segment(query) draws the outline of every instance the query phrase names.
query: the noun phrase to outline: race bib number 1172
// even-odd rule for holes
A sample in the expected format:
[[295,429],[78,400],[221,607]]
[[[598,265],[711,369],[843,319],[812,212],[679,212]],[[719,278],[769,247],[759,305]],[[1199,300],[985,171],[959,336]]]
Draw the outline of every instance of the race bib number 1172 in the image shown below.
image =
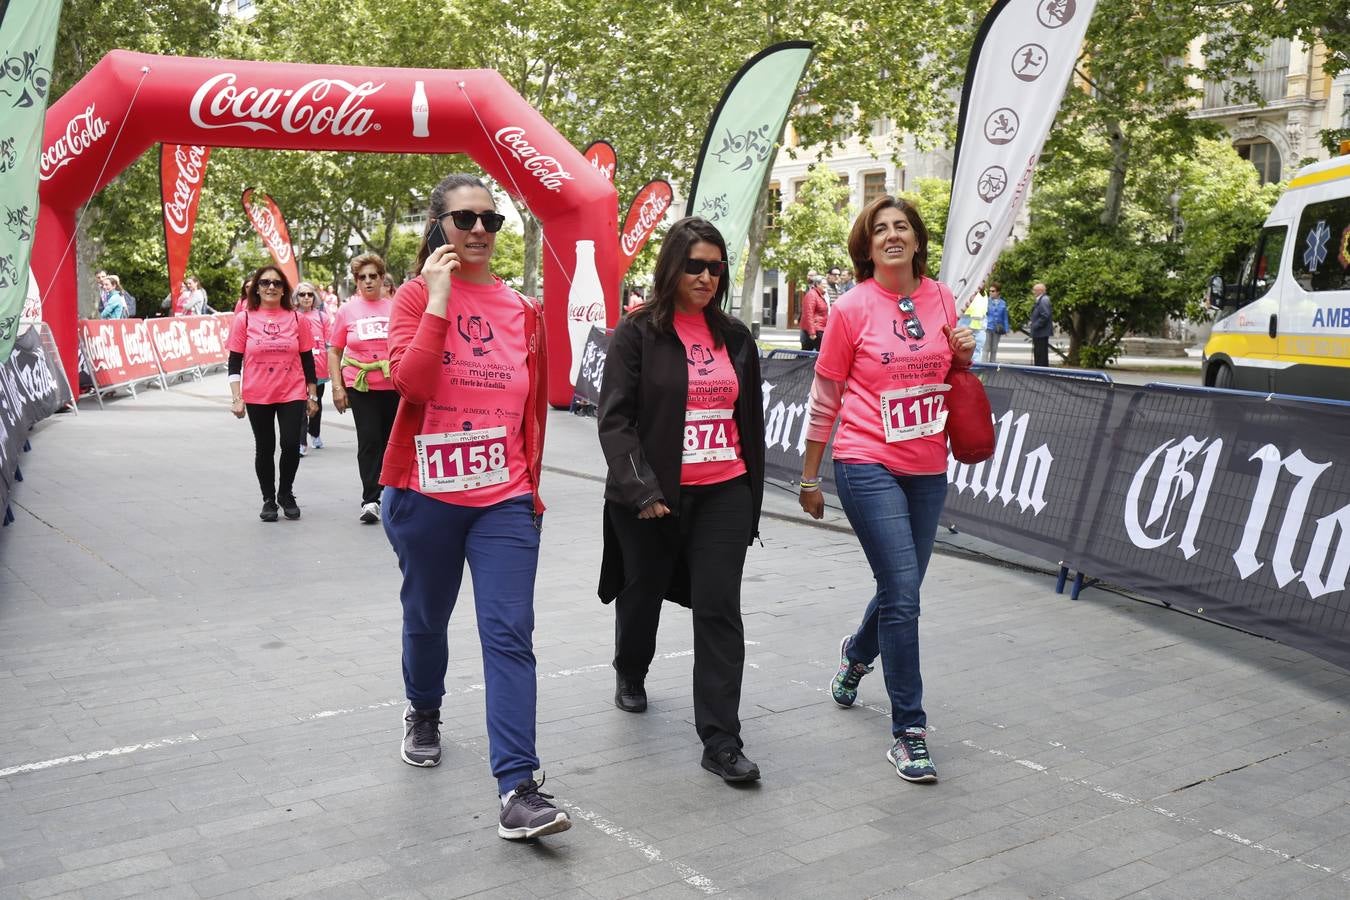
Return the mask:
[[886,442],[894,443],[939,433],[944,430],[948,412],[945,406],[945,394],[951,387],[945,383],[923,385],[884,392],[880,396],[880,411]]

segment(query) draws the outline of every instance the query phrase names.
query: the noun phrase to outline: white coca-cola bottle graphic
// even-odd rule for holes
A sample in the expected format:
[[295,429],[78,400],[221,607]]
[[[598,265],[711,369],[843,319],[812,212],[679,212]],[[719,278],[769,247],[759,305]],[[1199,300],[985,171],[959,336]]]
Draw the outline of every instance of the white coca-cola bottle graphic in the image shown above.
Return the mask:
[[428,122],[429,112],[429,105],[424,82],[419,80],[415,82],[415,87],[412,99],[411,109],[413,125],[412,137],[424,138],[429,136]]
[[604,294],[596,266],[594,241],[580,239],[576,244],[576,265],[569,293],[567,316],[570,347],[571,351],[570,382],[575,386],[577,382],[585,344],[592,326],[603,328],[605,324]]

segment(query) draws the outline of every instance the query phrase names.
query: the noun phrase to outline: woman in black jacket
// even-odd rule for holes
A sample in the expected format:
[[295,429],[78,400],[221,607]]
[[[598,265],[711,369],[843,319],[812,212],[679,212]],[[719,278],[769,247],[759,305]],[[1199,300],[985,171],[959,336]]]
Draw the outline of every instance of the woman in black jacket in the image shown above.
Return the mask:
[[758,348],[746,326],[722,311],[730,278],[725,241],[715,227],[699,217],[675,222],[663,241],[649,301],[618,324],[608,353],[599,411],[599,436],[608,465],[605,511],[605,549],[599,591],[602,601],[616,600],[616,706],[634,714],[646,710],[645,678],[654,655],[662,600],[670,599],[692,608],[694,627],[693,689],[696,730],[704,746],[702,766],[730,782],[754,781],[760,769],[743,755],[738,712],[744,661],[744,633],[740,607],[740,590],[746,547],[757,534],[763,492],[764,432]]

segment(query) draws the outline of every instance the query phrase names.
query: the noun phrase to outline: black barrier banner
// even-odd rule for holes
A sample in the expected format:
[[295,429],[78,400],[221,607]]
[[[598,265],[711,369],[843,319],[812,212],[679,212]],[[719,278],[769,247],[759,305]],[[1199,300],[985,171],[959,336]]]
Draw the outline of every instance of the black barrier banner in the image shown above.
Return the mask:
[[1273,638],[1350,668],[1350,594],[1345,590],[1350,562],[1350,407],[1297,400],[1248,398],[1230,394],[1151,390],[1117,386],[1113,396],[1122,415],[1110,438],[1112,454],[1100,480],[1082,487],[1101,496],[1071,555],[1081,569],[1198,610],[1207,616]]
[[[801,474],[808,422],[807,409],[815,362],[814,356],[806,357],[778,358],[770,357],[761,360],[762,387],[764,403],[766,480],[785,486],[795,485]],[[819,471],[828,477],[832,470],[831,451],[828,446]]]
[[1106,579],[1224,623],[1267,636],[1350,669],[1350,452],[1350,406],[1183,388],[1139,387],[1042,374],[1014,367],[982,372],[995,416],[997,442],[994,458],[975,467],[949,462],[949,491],[943,519],[976,536]]
[[29,328],[19,335],[10,356],[0,367],[0,511],[8,507],[20,454],[32,425],[55,412],[71,398],[63,377],[58,377],[60,359],[49,356],[43,345],[42,327]]
[[611,335],[603,329],[592,326],[583,349],[582,358],[574,390],[577,399],[598,408],[605,364]]

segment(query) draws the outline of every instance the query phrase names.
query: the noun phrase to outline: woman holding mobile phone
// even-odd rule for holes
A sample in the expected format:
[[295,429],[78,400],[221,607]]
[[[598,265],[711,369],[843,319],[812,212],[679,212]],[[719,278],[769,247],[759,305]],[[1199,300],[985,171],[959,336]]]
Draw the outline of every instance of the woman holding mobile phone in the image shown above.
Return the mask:
[[[440,763],[440,715],[448,657],[447,630],[466,562],[471,573],[485,678],[490,763],[499,796],[498,836],[518,841],[569,829],[570,819],[535,782],[536,664],[533,648],[534,590],[543,513],[539,484],[546,410],[546,357],[542,307],[507,287],[490,269],[495,237],[504,222],[486,185],[469,174],[451,174],[432,191],[425,239],[414,267],[422,274],[397,290],[389,327],[390,380],[402,400],[382,468],[384,527],[403,573],[403,672],[407,700],[400,757],[411,766],[431,767]],[[494,335],[490,344],[479,343],[451,323],[466,320],[482,323]]]

